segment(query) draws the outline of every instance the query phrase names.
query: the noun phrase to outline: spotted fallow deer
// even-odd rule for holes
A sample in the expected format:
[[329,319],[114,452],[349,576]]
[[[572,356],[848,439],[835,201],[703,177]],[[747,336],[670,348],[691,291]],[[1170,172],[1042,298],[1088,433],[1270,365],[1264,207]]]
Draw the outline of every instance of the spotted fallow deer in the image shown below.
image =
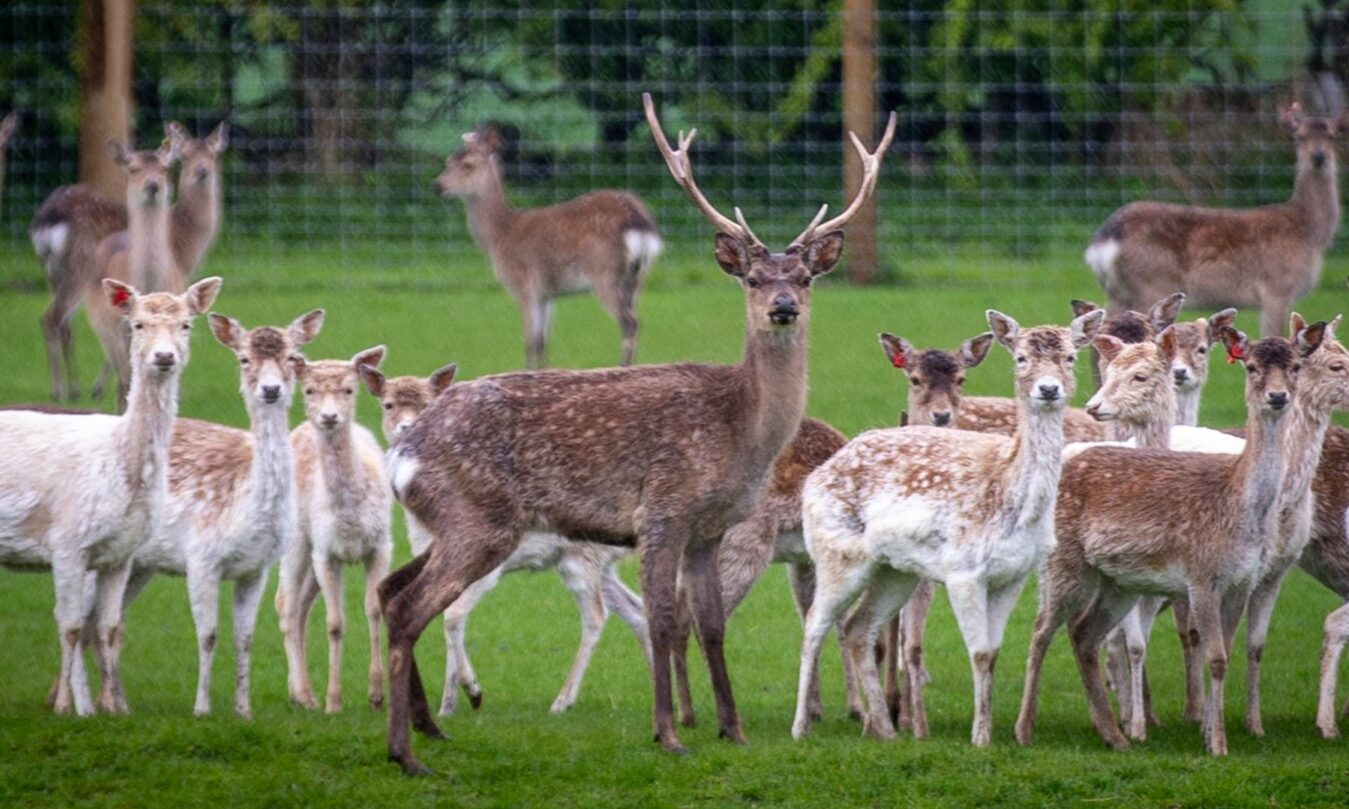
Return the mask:
[[1009,316],[989,309],[988,321],[996,340],[1014,355],[1018,429],[1013,437],[914,426],[865,432],[808,476],[803,493],[803,537],[816,569],[815,599],[806,620],[793,736],[800,739],[809,729],[808,693],[825,633],[852,600],[862,597],[846,622],[846,644],[863,689],[865,731],[880,738],[893,738],[895,731],[880,688],[872,646],[882,625],[901,609],[921,580],[944,583],[969,653],[974,679],[975,709],[971,737],[977,747],[991,743],[992,672],[1010,612],[1027,578],[1053,546],[1053,513],[1064,443],[1063,410],[1075,387],[1075,354],[1094,337],[1106,314],[1097,310],[1074,320],[1069,328],[1044,326],[1022,330]]
[[449,389],[409,428],[392,452],[390,474],[397,498],[434,537],[427,552],[389,576],[379,589],[390,636],[389,756],[411,774],[424,771],[407,744],[409,716],[421,732],[438,735],[412,654],[413,643],[428,623],[474,582],[508,559],[527,530],[551,529],[571,538],[636,545],[652,646],[655,738],[669,751],[684,750],[675,731],[669,666],[675,615],[677,570],[688,584],[695,623],[714,686],[721,734],[736,741],[745,740],[723,656],[724,617],[717,566],[722,535],[749,515],[776,458],[799,428],[806,399],[806,337],[813,280],[832,269],[843,252],[843,228],[873,191],[896,124],[893,113],[877,151],[870,153],[853,137],[865,170],[859,193],[841,215],[824,222],[825,208],[782,253],[770,252],[738,215],[739,223],[716,211],[694,182],[688,150],[695,133],[680,137],[675,150],[664,136],[649,94],[643,104],[656,142],[672,175],[716,230],[716,259],[723,270],[744,284],[746,307],[744,359],[735,365],[678,364],[583,371],[552,371],[488,376]]
[[[615,569],[617,562],[631,554],[627,548],[588,542],[573,542],[552,533],[528,532],[508,561],[468,588],[445,612],[446,676],[438,715],[447,716],[456,712],[461,688],[475,710],[482,704],[482,690],[468,654],[465,638],[467,618],[480,600],[495,587],[505,573],[555,569],[575,599],[581,616],[581,639],[570,672],[549,710],[554,713],[566,712],[575,702],[588,665],[611,609],[629,625],[649,658],[649,639],[641,599],[622,582]],[[382,427],[387,442],[391,447],[433,400],[449,386],[458,368],[453,364],[440,369],[427,378],[407,376],[386,379],[378,369],[363,365],[360,376],[369,391],[380,401],[383,412]],[[426,551],[431,536],[412,519],[408,519],[408,536],[414,557]]]
[[1286,470],[1302,461],[1288,457],[1285,449],[1304,445],[1305,438],[1288,434],[1290,425],[1307,433],[1307,426],[1285,417],[1299,394],[1298,366],[1322,345],[1324,322],[1301,330],[1293,341],[1274,336],[1249,345],[1244,336],[1229,328],[1222,333],[1229,354],[1246,368],[1247,444],[1241,455],[1210,455],[1149,449],[1089,448],[1065,463],[1056,518],[1058,544],[1041,571],[1040,598],[1016,736],[1021,745],[1031,743],[1040,672],[1046,651],[1058,626],[1070,620],[1070,634],[1095,728],[1107,743],[1120,750],[1130,744],[1114,720],[1099,671],[1098,650],[1107,635],[1144,593],[1188,597],[1191,627],[1208,666],[1210,682],[1203,722],[1206,749],[1216,756],[1228,752],[1222,709],[1228,654],[1241,615],[1260,576],[1266,541],[1278,533]]
[[126,410],[119,416],[10,410],[0,413],[0,440],[9,461],[0,468],[0,564],[17,569],[51,569],[54,581],[61,664],[53,706],[58,713],[90,714],[94,709],[81,663],[83,629],[86,617],[87,574],[94,574],[93,599],[99,614],[95,635],[103,680],[97,707],[111,712],[125,709],[117,666],[125,634],[121,631],[123,598],[135,554],[163,529],[167,514],[170,445],[177,411],[179,382],[188,358],[192,320],[210,306],[220,287],[220,278],[207,278],[180,295],[161,293],[140,294],[133,288],[109,279],[102,284],[110,303],[131,325],[132,382]]
[[1279,334],[1291,304],[1314,288],[1321,274],[1324,253],[1338,229],[1340,215],[1335,138],[1348,121],[1343,115],[1337,120],[1306,116],[1296,101],[1281,111],[1280,121],[1292,134],[1296,144],[1296,168],[1293,195],[1287,202],[1248,209],[1217,209],[1151,202],[1135,202],[1118,210],[1097,230],[1083,256],[1108,297],[1110,311],[1132,308],[1177,288],[1187,293],[1190,306],[1258,308],[1261,312],[1261,332],[1265,337]]
[[4,182],[6,173],[7,155],[8,147],[18,129],[20,118],[18,111],[10,111],[0,122],[0,200],[3,199]]
[[559,204],[528,210],[515,210],[507,200],[499,162],[500,135],[493,127],[479,127],[463,136],[465,146],[446,159],[445,168],[434,183],[441,196],[457,196],[464,201],[470,233],[479,247],[487,253],[496,276],[516,300],[523,317],[528,368],[538,368],[547,365],[547,344],[556,296],[592,290],[603,307],[618,324],[622,335],[621,365],[630,365],[636,356],[638,323],[636,312],[637,295],[645,275],[662,250],[662,241],[651,213],[634,193],[611,190],[596,191]]
[[[30,239],[44,271],[53,301],[41,318],[55,400],[79,398],[70,320],[98,289],[97,249],[104,239],[128,228],[127,206],[84,183],[59,188],[49,195],[37,212],[30,227]],[[220,157],[227,145],[228,124],[223,121],[207,138],[193,139],[179,123],[166,124],[166,138],[179,149],[180,165],[177,195],[170,212],[169,243],[177,266],[185,273],[183,284],[197,273],[219,229],[221,212]],[[91,395],[100,397],[110,366],[105,364]]]

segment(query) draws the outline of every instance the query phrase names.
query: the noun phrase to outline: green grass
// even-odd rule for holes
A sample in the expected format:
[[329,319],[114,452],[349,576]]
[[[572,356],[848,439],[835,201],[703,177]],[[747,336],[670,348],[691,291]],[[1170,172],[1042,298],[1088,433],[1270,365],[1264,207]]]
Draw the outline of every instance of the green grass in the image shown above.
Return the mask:
[[[204,798],[231,805],[403,805],[430,800],[451,805],[895,804],[1244,806],[1349,804],[1345,742],[1323,742],[1313,728],[1321,621],[1338,600],[1298,572],[1284,588],[1266,657],[1266,739],[1254,739],[1240,730],[1244,651],[1238,642],[1227,711],[1233,755],[1218,761],[1203,755],[1198,729],[1180,721],[1180,657],[1168,617],[1157,628],[1151,671],[1162,726],[1130,753],[1108,752],[1093,732],[1064,637],[1050,652],[1036,746],[1021,750],[1011,739],[1035,600],[1028,591],[1013,616],[996,681],[994,746],[982,751],[968,746],[972,687],[964,650],[945,600],[939,598],[929,628],[931,740],[883,744],[860,738],[857,725],[845,717],[837,653],[831,643],[823,658],[827,717],[803,743],[789,739],[800,632],[781,569],[770,569],[729,625],[728,658],[751,744],[742,749],[717,740],[704,669],[695,666],[695,695],[705,723],[682,734],[692,756],[666,756],[651,743],[649,681],[635,641],[620,621],[606,631],[575,709],[560,717],[546,712],[574,653],[578,622],[572,600],[553,575],[509,576],[473,615],[468,638],[486,695],[483,710],[447,719],[448,744],[413,739],[418,755],[441,775],[412,781],[384,761],[384,720],[362,704],[367,643],[359,615],[359,575],[347,578],[346,710],[339,716],[305,713],[286,704],[284,660],[270,596],[264,601],[255,646],[253,721],[240,721],[229,712],[232,660],[226,597],[211,719],[190,717],[197,659],[183,580],[158,578],[131,608],[123,670],[134,715],[83,720],[53,716],[42,704],[57,662],[50,576],[0,572],[0,806],[187,804]],[[414,267],[427,285],[399,290],[371,275],[326,287],[321,262],[290,251],[271,257],[225,253],[210,266],[228,279],[215,308],[249,324],[282,323],[317,305],[330,314],[310,358],[346,357],[375,342],[389,345],[388,373],[423,373],[455,360],[466,378],[518,367],[523,351],[514,306],[476,263],[448,268],[435,256]],[[952,346],[985,328],[981,311],[994,305],[1028,324],[1068,320],[1068,298],[1099,296],[1088,274],[1065,259],[1050,266],[969,262],[970,269],[1032,279],[1022,286],[957,285],[944,288],[823,286],[814,297],[810,411],[850,433],[894,422],[904,390],[875,343],[877,330],[894,330],[920,345]],[[659,270],[641,305],[643,361],[735,359],[743,327],[741,295],[706,259]],[[19,283],[0,284],[0,343],[7,348],[0,403],[43,400],[49,387],[36,322],[46,298]],[[199,327],[183,385],[182,413],[243,425],[234,360]],[[564,366],[606,365],[618,356],[617,331],[589,297],[564,300],[557,316],[553,361]],[[1239,371],[1214,364],[1205,421],[1226,426],[1241,420]],[[1000,350],[970,376],[970,393],[1005,393],[1010,363]],[[418,646],[430,689],[438,695],[443,671],[441,632],[434,628]],[[1311,318],[1330,317],[1344,307],[1344,293],[1326,288],[1298,307]],[[326,662],[320,611],[314,611],[310,673],[321,683]],[[97,346],[81,323],[80,360],[86,381],[96,369]],[[28,265],[7,264],[6,279],[31,278]],[[408,558],[400,518],[396,530],[398,559]],[[360,413],[375,428],[376,409],[366,397]],[[437,271],[475,283],[444,286]],[[15,249],[0,260],[33,261]]]

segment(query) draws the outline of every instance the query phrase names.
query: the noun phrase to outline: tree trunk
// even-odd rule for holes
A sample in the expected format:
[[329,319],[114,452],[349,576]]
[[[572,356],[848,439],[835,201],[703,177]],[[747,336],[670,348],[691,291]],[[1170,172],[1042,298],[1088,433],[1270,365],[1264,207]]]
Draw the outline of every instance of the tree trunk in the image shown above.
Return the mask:
[[85,0],[83,22],[83,66],[80,138],[80,181],[93,185],[114,199],[121,200],[125,197],[126,175],[112,161],[106,144],[109,138],[129,139],[131,132],[134,0]]
[[[856,194],[863,178],[863,166],[846,133],[852,130],[868,148],[874,147],[877,98],[875,49],[876,41],[874,0],[843,0],[842,61],[843,105],[844,199],[851,200]],[[850,279],[857,284],[865,284],[875,279],[879,262],[877,243],[877,211],[875,197],[864,203],[847,227],[847,263]]]

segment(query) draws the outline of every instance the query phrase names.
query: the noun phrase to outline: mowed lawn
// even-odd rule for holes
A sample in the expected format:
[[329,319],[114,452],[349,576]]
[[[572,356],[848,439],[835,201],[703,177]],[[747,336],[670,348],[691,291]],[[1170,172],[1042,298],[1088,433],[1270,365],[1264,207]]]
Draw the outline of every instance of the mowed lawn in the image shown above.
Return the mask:
[[[575,708],[560,717],[546,711],[569,666],[579,632],[575,604],[553,574],[510,576],[485,600],[470,621],[469,644],[486,695],[482,709],[443,720],[449,742],[413,741],[436,777],[410,780],[384,760],[385,720],[363,702],[368,645],[360,608],[360,575],[348,573],[344,712],[333,717],[292,708],[286,699],[284,658],[270,593],[264,601],[255,642],[251,722],[231,713],[233,654],[225,594],[211,718],[190,716],[198,664],[184,581],[158,578],[130,608],[123,668],[132,716],[54,717],[42,702],[58,663],[49,575],[0,573],[0,806],[189,804],[206,800],[223,805],[502,805],[1027,805],[1290,806],[1349,804],[1349,742],[1321,740],[1313,725],[1322,619],[1340,601],[1298,571],[1284,588],[1265,658],[1265,739],[1242,731],[1244,645],[1237,641],[1226,711],[1232,754],[1223,760],[1204,755],[1198,728],[1182,721],[1179,653],[1169,614],[1158,624],[1149,670],[1162,725],[1131,752],[1110,753],[1093,731],[1066,638],[1061,633],[1049,655],[1036,746],[1023,750],[1011,739],[1036,599],[1032,582],[1012,618],[996,681],[994,745],[982,751],[970,747],[971,678],[963,647],[943,595],[933,610],[928,635],[930,740],[881,744],[865,738],[846,715],[837,648],[829,643],[822,660],[827,718],[801,743],[789,738],[801,633],[781,568],[769,569],[728,627],[728,659],[750,744],[740,748],[718,739],[705,669],[692,669],[702,724],[682,734],[693,755],[672,757],[651,743],[649,677],[636,641],[620,620],[608,627]],[[952,347],[985,329],[983,309],[996,306],[1026,325],[1067,322],[1072,297],[1099,298],[1099,289],[1075,260],[1047,270],[1025,264],[1026,285],[855,289],[830,283],[817,290],[811,328],[811,412],[850,434],[895,423],[905,389],[876,344],[878,330],[895,331],[918,345]],[[389,290],[357,283],[297,288],[266,283],[287,273],[286,256],[259,256],[209,265],[227,279],[215,308],[249,325],[282,324],[313,307],[327,308],[325,329],[307,352],[311,358],[347,357],[377,342],[388,345],[387,374],[424,373],[456,360],[465,379],[519,367],[523,354],[515,305],[497,288]],[[657,281],[642,299],[641,361],[733,361],[741,348],[743,297],[709,258],[675,283]],[[6,347],[0,403],[45,400],[49,384],[36,320],[47,300],[19,283],[0,291],[0,343]],[[182,389],[182,414],[244,424],[236,364],[201,323]],[[606,365],[618,357],[618,331],[590,298],[572,298],[558,308],[552,354],[555,365],[578,367]],[[1208,424],[1236,424],[1242,416],[1240,369],[1216,361],[1204,410]],[[1004,394],[1010,387],[1007,353],[995,347],[988,362],[969,374],[969,393]],[[438,622],[417,647],[431,693],[440,694],[444,648]],[[1349,308],[1349,293],[1329,282],[1298,308],[1313,321]],[[327,675],[321,604],[311,620],[310,669],[319,689]],[[82,378],[95,373],[99,350],[82,322],[78,333]],[[377,406],[363,394],[361,421],[378,431]],[[401,517],[395,527],[397,559],[408,559]],[[9,266],[3,274],[33,280],[32,265]],[[486,270],[472,265],[455,273],[485,280]],[[1326,279],[1343,277],[1345,268],[1331,264]],[[635,564],[622,569],[635,582]]]

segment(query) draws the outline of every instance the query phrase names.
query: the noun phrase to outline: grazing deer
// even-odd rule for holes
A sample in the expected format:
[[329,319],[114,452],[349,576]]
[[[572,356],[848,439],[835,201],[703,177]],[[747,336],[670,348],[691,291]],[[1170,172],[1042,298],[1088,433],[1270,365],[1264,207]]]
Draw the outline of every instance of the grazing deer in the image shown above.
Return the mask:
[[[1222,334],[1230,357],[1242,361],[1246,370],[1247,444],[1240,456],[1195,454],[1152,449],[1090,448],[1065,463],[1056,520],[1058,544],[1045,564],[1016,737],[1023,746],[1031,742],[1041,666],[1054,633],[1066,619],[1094,724],[1102,739],[1118,750],[1130,745],[1114,720],[1099,672],[1098,651],[1106,636],[1144,593],[1188,597],[1191,629],[1208,665],[1210,682],[1203,723],[1207,751],[1215,755],[1227,754],[1222,705],[1229,648],[1249,596],[1261,574],[1261,560],[1268,539],[1277,536],[1286,469],[1303,461],[1286,456],[1285,447],[1303,446],[1300,436],[1288,436],[1288,421],[1305,432],[1308,427],[1284,418],[1299,395],[1298,366],[1322,344],[1324,322],[1301,330],[1293,342],[1274,336],[1249,345],[1243,335],[1227,327]],[[1143,716],[1134,715],[1135,732],[1143,725]]]
[[[575,703],[590,659],[597,645],[611,608],[630,626],[649,659],[649,641],[642,602],[618,577],[614,565],[629,554],[629,549],[588,542],[573,542],[551,533],[529,532],[505,563],[469,587],[445,612],[446,674],[442,699],[438,713],[442,716],[452,715],[458,709],[458,693],[461,688],[475,710],[481,705],[482,691],[467,651],[465,636],[467,618],[477,604],[509,572],[555,569],[570,593],[576,598],[581,618],[581,639],[571,670],[549,711],[562,714]],[[427,379],[409,376],[388,379],[376,368],[361,366],[361,377],[368,390],[381,402],[383,434],[391,447],[429,404],[450,384],[458,367],[452,364],[436,371]],[[425,552],[431,537],[413,519],[408,520],[408,537],[414,556]]]
[[[117,669],[124,635],[121,629],[123,597],[136,551],[162,531],[167,515],[170,444],[176,415],[181,372],[187,363],[192,320],[212,304],[222,281],[209,277],[179,295],[156,293],[142,295],[133,288],[109,278],[102,285],[110,304],[130,323],[132,376],[127,409],[118,417],[99,414],[58,414],[19,410],[0,412],[0,440],[9,461],[0,470],[0,564],[16,569],[51,569],[56,593],[56,617],[62,656],[54,703],[55,712],[88,715],[94,710],[80,657],[89,594],[98,611],[95,639],[103,680],[97,707],[110,712],[126,708]],[[86,575],[94,574],[93,588],[86,588]]]
[[5,178],[8,146],[17,130],[20,123],[20,114],[16,111],[10,111],[0,122],[0,199],[2,199]]
[[1131,203],[1112,214],[1094,235],[1083,256],[1108,297],[1110,311],[1131,308],[1178,288],[1187,294],[1190,305],[1205,307],[1237,306],[1261,310],[1261,336],[1277,336],[1292,304],[1315,287],[1320,276],[1324,254],[1341,222],[1334,141],[1345,121],[1306,116],[1296,101],[1281,111],[1280,122],[1292,133],[1296,144],[1296,173],[1293,194],[1289,202],[1248,209],[1217,209],[1151,202]]
[[465,146],[447,158],[445,168],[434,183],[441,196],[458,196],[464,201],[470,231],[477,245],[487,253],[497,278],[507,287],[521,309],[525,330],[527,368],[538,368],[547,365],[547,341],[554,309],[553,299],[564,294],[592,290],[603,307],[618,324],[622,335],[621,366],[633,363],[637,346],[636,300],[641,283],[663,246],[656,224],[643,202],[630,192],[599,190],[560,204],[529,210],[516,210],[507,202],[498,155],[500,136],[493,127],[480,127],[463,135]]
[[[78,398],[71,320],[88,298],[96,295],[100,277],[96,257],[99,245],[108,237],[128,227],[128,208],[88,185],[78,184],[56,189],[41,205],[30,227],[30,238],[45,273],[53,301],[41,318],[55,400]],[[221,205],[219,159],[227,144],[228,125],[223,121],[206,139],[192,139],[179,123],[166,124],[166,138],[178,148],[181,159],[177,198],[170,212],[169,243],[177,266],[184,274],[184,281],[196,274],[219,229]],[[99,398],[110,367],[106,362],[91,394]]]
[[721,733],[737,742],[745,740],[724,659],[724,611],[720,601],[718,559],[722,534],[748,516],[776,457],[797,431],[806,398],[806,340],[812,280],[832,269],[842,254],[843,228],[875,188],[882,156],[894,136],[893,114],[876,152],[868,153],[854,135],[865,173],[858,195],[841,215],[824,222],[824,208],[783,253],[773,253],[745,226],[722,215],[704,197],[693,178],[688,149],[695,133],[680,138],[677,151],[665,139],[649,95],[644,96],[645,115],[672,176],[716,229],[716,261],[746,288],[746,335],[743,361],[730,366],[682,364],[583,371],[528,372],[485,377],[450,388],[408,429],[391,454],[390,476],[400,502],[434,537],[427,552],[389,576],[379,589],[390,636],[390,757],[411,774],[424,771],[408,747],[408,715],[422,733],[437,734],[411,651],[419,632],[470,585],[509,558],[526,530],[555,530],[567,536],[636,545],[652,645],[655,736],[668,751],[684,750],[675,732],[669,666],[675,615],[677,570],[687,582],[696,626],[714,686]]
[[368,702],[377,711],[384,702],[384,674],[380,636],[380,615],[376,587],[387,573],[392,550],[391,519],[392,499],[381,450],[374,436],[355,421],[360,368],[377,368],[386,351],[383,345],[362,351],[348,361],[327,360],[304,363],[299,370],[307,419],[291,433],[290,440],[295,457],[300,529],[298,539],[284,551],[275,602],[288,661],[288,688],[292,702],[308,708],[317,708],[308,673],[305,631],[314,600],[321,591],[325,602],[329,648],[325,712],[334,713],[341,711],[341,656],[345,625],[342,568],[359,562],[365,569],[365,610],[370,640],[371,657],[368,673]]
[[894,738],[895,731],[881,691],[872,647],[882,625],[900,610],[923,579],[944,583],[970,656],[975,682],[975,716],[970,738],[977,747],[991,741],[992,672],[1008,618],[1027,577],[1053,545],[1053,511],[1064,443],[1063,410],[1073,391],[1075,355],[1097,332],[1106,314],[1097,310],[1074,320],[1069,328],[1045,326],[1022,330],[1012,318],[990,309],[986,315],[993,334],[1014,356],[1018,428],[1013,438],[921,426],[869,431],[856,438],[808,477],[803,492],[803,528],[816,573],[815,599],[806,620],[793,736],[800,739],[809,729],[808,693],[825,633],[852,600],[862,597],[846,622],[846,643],[859,677],[866,706],[864,729],[876,738]]

